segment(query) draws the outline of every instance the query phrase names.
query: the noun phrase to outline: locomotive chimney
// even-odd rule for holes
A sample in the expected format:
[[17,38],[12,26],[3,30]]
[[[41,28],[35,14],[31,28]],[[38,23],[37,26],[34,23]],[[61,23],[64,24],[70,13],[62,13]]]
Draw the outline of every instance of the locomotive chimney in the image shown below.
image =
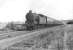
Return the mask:
[[32,13],[32,10],[29,10],[29,13]]

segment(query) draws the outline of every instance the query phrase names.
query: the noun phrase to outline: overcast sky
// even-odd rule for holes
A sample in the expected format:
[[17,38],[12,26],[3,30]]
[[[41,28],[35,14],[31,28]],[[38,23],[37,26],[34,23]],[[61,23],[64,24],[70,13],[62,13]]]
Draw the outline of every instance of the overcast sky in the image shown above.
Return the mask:
[[73,3],[72,5],[73,1],[73,0],[0,0],[0,22],[4,22],[15,21],[25,21],[25,16],[29,9],[30,9],[34,12],[43,14],[48,16],[49,17],[56,18],[54,19],[62,20],[73,19]]

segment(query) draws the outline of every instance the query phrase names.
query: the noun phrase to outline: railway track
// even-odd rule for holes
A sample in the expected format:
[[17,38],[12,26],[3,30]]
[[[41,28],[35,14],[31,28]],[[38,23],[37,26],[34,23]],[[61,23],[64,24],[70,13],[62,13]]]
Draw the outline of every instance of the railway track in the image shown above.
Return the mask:
[[[2,39],[6,39],[6,38],[12,38],[12,37],[16,37],[16,36],[24,35],[25,34],[31,33],[32,32],[41,30],[41,29],[33,30],[33,31],[13,31],[13,32],[8,32],[7,31],[5,32],[5,31],[2,32],[2,31],[0,32],[0,40],[2,40]],[[50,31],[50,28],[53,28],[51,27],[49,28]],[[58,27],[58,26],[55,26],[55,27]],[[45,27],[44,29],[46,29]],[[42,29],[42,30],[44,30]]]
[[[51,28],[47,28],[35,31],[28,32],[27,34],[23,34],[18,36],[14,36],[10,38],[7,38],[0,40],[0,50],[2,50],[14,44],[22,41],[23,40],[29,39],[30,38],[34,36],[38,36],[40,34],[44,33],[48,31],[55,31],[61,29],[59,28],[63,28],[63,26],[58,26]],[[7,34],[3,35],[6,36],[6,35]],[[44,31],[44,32],[43,33],[43,31]],[[14,31],[14,33],[15,33],[15,32]],[[16,33],[17,33],[17,32],[16,31]],[[20,31],[20,33],[21,33],[21,32]],[[8,32],[8,34],[9,34],[9,33]],[[10,34],[11,34],[11,33],[10,32]]]

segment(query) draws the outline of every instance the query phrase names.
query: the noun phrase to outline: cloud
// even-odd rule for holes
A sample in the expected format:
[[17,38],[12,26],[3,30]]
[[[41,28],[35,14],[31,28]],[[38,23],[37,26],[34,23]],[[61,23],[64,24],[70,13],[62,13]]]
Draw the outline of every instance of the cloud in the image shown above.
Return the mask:
[[72,19],[73,17],[72,18],[73,14],[72,16],[73,12],[73,7],[72,9],[73,5],[72,2],[73,4],[73,0],[0,0],[0,22],[4,22],[15,21],[25,21],[25,17],[26,13],[30,10],[28,9],[32,9],[34,11],[32,12],[41,13],[48,16],[59,20],[64,19]]
[[[30,2],[29,4],[30,1],[28,0],[24,1],[26,0],[5,0],[2,4],[4,5],[2,5],[0,4],[1,5],[0,10],[0,22],[4,22],[15,21],[25,21],[25,16],[29,9]],[[2,0],[0,1],[2,2]],[[4,19],[6,20],[3,20]]]

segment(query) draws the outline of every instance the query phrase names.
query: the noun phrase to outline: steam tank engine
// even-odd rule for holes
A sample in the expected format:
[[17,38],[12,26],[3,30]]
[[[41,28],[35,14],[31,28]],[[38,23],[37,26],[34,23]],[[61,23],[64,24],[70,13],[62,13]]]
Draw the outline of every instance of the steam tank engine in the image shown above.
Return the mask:
[[41,28],[44,26],[41,24],[47,24],[47,17],[41,14],[32,13],[32,11],[28,11],[30,12],[26,14],[26,22],[25,23],[28,30],[31,30],[36,29],[41,27],[39,26],[43,26]]

